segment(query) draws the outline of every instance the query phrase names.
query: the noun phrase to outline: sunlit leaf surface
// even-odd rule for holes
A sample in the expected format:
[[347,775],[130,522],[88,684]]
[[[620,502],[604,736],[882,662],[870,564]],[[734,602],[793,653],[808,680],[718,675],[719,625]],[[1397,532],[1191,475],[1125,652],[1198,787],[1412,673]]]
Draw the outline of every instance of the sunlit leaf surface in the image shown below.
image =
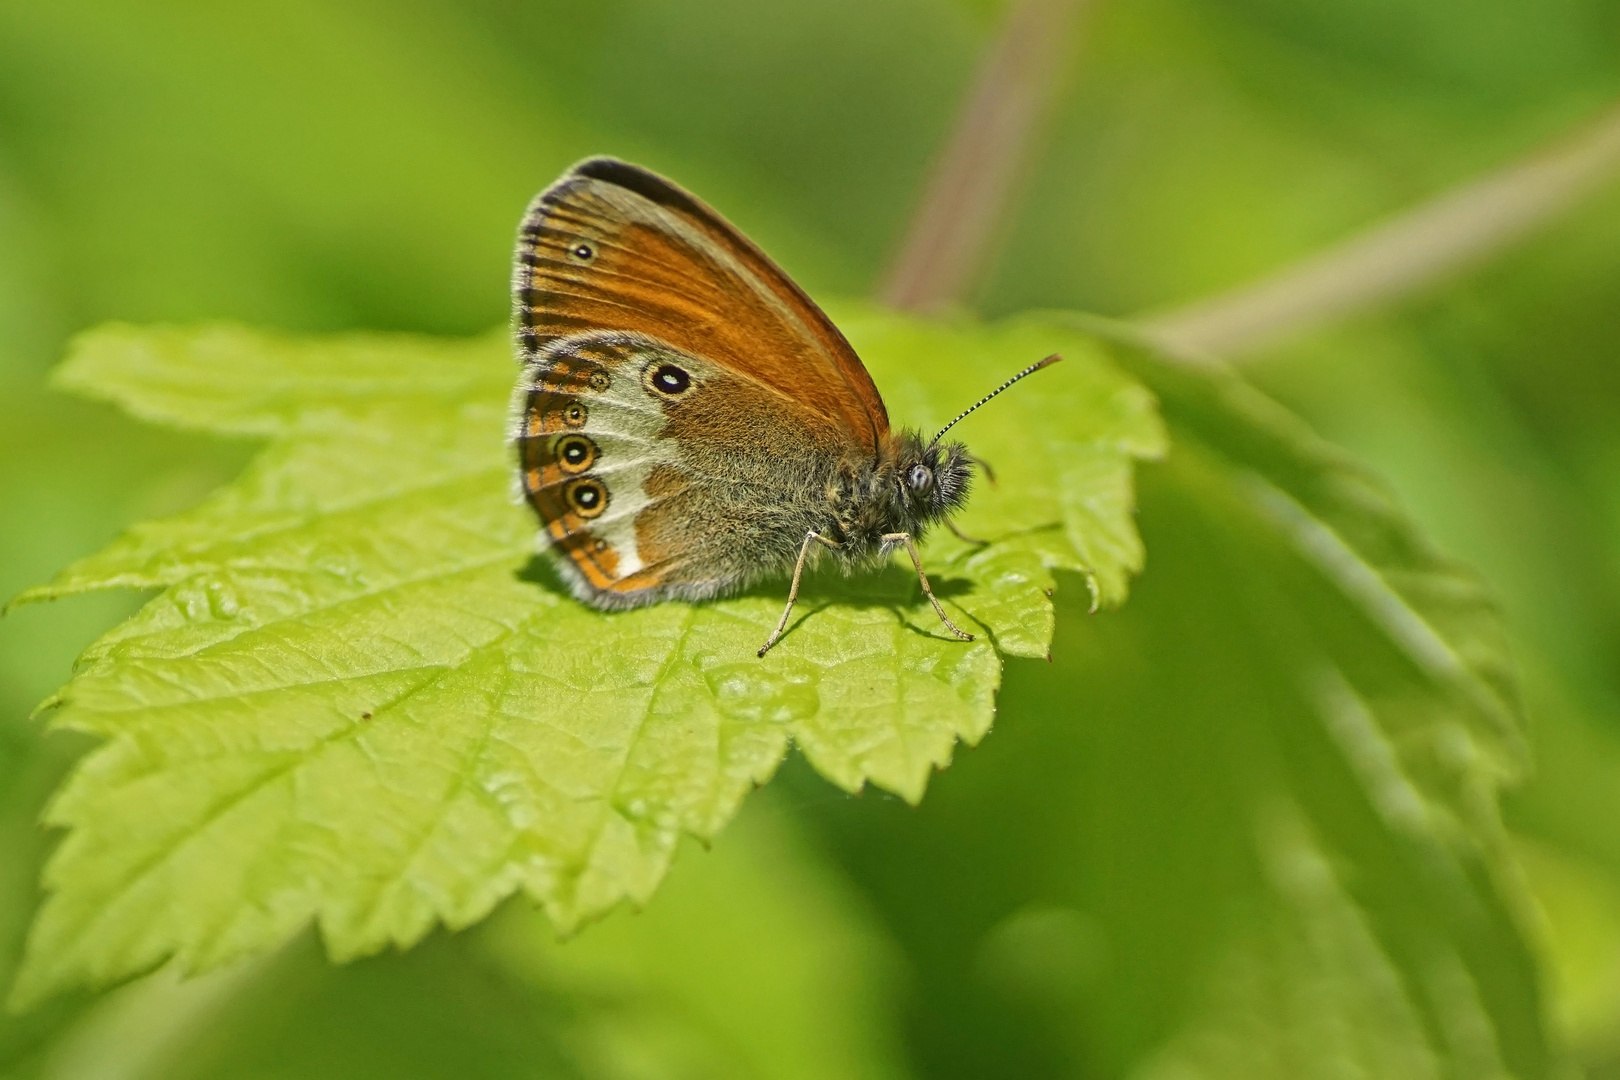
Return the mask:
[[680,834],[714,835],[795,742],[825,776],[852,791],[870,781],[915,801],[958,740],[976,742],[990,727],[1003,654],[1043,656],[1051,640],[1053,571],[1085,572],[1099,600],[1116,603],[1143,554],[1132,523],[1131,460],[1163,450],[1152,397],[1105,360],[1088,335],[1058,327],[934,328],[853,312],[849,329],[899,416],[933,425],[1031,359],[1055,350],[1068,356],[1033,393],[1009,394],[962,429],[999,475],[963,521],[989,544],[932,543],[924,555],[944,600],[980,638],[964,644],[945,635],[905,567],[858,579],[814,576],[787,638],[762,661],[753,654],[782,609],[780,582],[724,602],[601,615],[568,599],[533,552],[534,521],[508,498],[511,466],[501,436],[513,368],[504,334],[457,344],[399,337],[284,340],[227,327],[188,331],[111,328],[84,337],[58,377],[65,387],[117,401],[147,419],[270,440],[245,474],[190,513],[138,527],[31,598],[118,586],[163,589],[139,614],[98,641],[55,701],[54,724],[104,737],[54,801],[48,820],[71,830],[46,874],[51,895],[36,924],[18,999],[78,981],[107,982],[177,954],[186,968],[206,969],[283,940],[313,918],[338,958],[415,942],[437,922],[466,926],[515,889],[528,892],[565,931],[627,898],[645,903],[664,874]]

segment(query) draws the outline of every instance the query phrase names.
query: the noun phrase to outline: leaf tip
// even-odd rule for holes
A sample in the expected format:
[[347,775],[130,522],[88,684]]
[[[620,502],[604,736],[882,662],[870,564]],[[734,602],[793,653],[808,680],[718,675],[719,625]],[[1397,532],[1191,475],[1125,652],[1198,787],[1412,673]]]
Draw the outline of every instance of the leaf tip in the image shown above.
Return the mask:
[[35,586],[24,590],[0,606],[0,618],[9,614],[15,609],[31,604],[55,600],[58,594],[49,586]]
[[37,722],[48,713],[60,707],[66,703],[66,698],[63,693],[57,692],[42,700],[29,714],[29,722]]

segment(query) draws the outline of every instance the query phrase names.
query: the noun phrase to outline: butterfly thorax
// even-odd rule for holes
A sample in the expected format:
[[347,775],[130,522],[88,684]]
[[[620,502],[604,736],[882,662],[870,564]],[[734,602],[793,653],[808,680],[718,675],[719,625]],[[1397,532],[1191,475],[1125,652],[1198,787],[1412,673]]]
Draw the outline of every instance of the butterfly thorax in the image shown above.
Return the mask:
[[933,524],[941,521],[963,505],[969,493],[973,460],[961,443],[926,445],[916,431],[891,432],[880,445],[876,461],[845,464],[842,488],[830,500],[826,536],[840,544],[838,559],[851,569],[870,564],[885,555],[891,546],[883,537],[906,532],[919,540]]

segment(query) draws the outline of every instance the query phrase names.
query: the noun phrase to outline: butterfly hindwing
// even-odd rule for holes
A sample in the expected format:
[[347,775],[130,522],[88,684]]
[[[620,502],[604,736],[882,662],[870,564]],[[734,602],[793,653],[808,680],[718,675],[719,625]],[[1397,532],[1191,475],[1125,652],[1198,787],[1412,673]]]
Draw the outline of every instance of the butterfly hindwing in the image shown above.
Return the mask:
[[841,448],[782,396],[716,363],[643,335],[599,330],[555,339],[527,362],[515,405],[522,491],[541,518],[549,545],[567,558],[562,565],[577,596],[601,607],[627,607],[665,596],[706,597],[727,590],[780,560],[783,547],[802,537],[791,487],[783,487],[783,474],[801,478],[797,489],[825,487]]

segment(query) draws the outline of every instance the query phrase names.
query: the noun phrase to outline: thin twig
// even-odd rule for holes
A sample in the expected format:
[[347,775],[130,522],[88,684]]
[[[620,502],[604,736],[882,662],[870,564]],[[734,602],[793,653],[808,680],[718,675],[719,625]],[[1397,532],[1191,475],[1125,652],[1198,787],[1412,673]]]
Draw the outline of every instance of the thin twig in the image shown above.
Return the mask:
[[1582,132],[1436,198],[1253,283],[1161,315],[1144,317],[1143,330],[1172,353],[1230,355],[1252,350],[1275,340],[1412,294],[1498,254],[1555,219],[1620,172],[1620,106]]
[[997,41],[985,56],[951,136],[932,173],[926,193],[912,219],[902,247],[878,293],[889,306],[911,310],[935,309],[962,300],[985,272],[989,248],[1034,147],[1038,131],[1060,83],[1081,5],[1080,0],[1019,0],[1012,7]]

